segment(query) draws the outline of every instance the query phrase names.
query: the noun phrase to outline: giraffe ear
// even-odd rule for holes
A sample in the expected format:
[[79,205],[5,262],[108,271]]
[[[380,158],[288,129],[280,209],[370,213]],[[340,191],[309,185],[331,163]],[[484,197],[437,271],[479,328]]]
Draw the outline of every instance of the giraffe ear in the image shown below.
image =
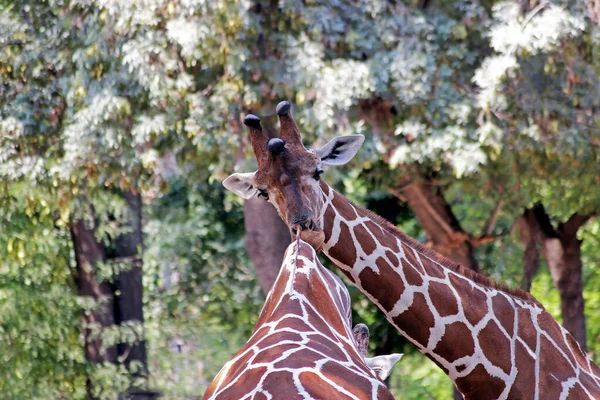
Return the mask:
[[334,138],[328,143],[319,149],[315,150],[315,154],[320,157],[323,164],[326,165],[336,166],[345,164],[355,156],[364,141],[365,137],[362,135],[351,135],[347,136],[342,136]]
[[373,357],[374,358],[364,358],[367,364],[375,373],[378,378],[383,381],[389,377],[393,368],[400,359],[402,358],[403,354],[397,353],[393,354]]
[[253,181],[255,172],[250,173],[235,173],[231,175],[223,181],[223,186],[227,189],[235,193],[245,199],[249,199],[256,195],[258,191],[253,185]]

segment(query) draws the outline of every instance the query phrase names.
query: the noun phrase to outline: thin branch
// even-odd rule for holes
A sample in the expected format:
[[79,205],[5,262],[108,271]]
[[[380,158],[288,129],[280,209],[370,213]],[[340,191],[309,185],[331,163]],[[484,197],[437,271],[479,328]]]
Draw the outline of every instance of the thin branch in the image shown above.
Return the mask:
[[487,237],[491,235],[493,230],[495,226],[501,210],[503,205],[503,200],[501,197],[496,204],[492,213],[489,219],[486,223],[485,228],[481,236],[483,237]]
[[470,237],[470,242],[473,247],[478,247],[485,244],[490,243],[496,240],[505,236],[510,233],[510,230],[496,235],[487,235],[475,237]]
[[407,201],[406,197],[400,193],[400,191],[395,189],[391,187],[388,187],[388,190],[393,196],[406,203]]
[[418,187],[415,192],[421,203],[426,210],[431,216],[441,227],[450,237],[456,236],[457,232],[454,231],[451,226],[447,224],[447,223],[431,205],[428,200],[423,194]]

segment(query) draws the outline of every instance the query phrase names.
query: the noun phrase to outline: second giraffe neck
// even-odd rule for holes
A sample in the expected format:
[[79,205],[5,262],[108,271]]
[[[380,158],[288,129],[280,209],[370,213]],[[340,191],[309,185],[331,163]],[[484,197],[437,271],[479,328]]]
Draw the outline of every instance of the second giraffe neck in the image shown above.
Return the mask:
[[[486,347],[498,345],[498,340],[486,339],[500,335],[505,338],[514,337],[515,329],[514,312],[516,308],[527,307],[533,319],[544,311],[542,306],[526,293],[502,287],[482,276],[474,273],[436,254],[400,232],[379,217],[366,210],[359,208],[325,184],[322,184],[324,199],[321,221],[325,234],[324,252],[349,278],[360,289],[383,311],[390,322],[422,352],[442,368],[459,387],[473,382],[461,382],[461,377],[465,377],[476,368],[484,368],[489,374],[507,383],[515,379],[511,358],[512,351],[499,353],[496,349]],[[496,354],[494,362],[488,362],[488,353]],[[506,342],[507,347],[515,346],[514,339]]]

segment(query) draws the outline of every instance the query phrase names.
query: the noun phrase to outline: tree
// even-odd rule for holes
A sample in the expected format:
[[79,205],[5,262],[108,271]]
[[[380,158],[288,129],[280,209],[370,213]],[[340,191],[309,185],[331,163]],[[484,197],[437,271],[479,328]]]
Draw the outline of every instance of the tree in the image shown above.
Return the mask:
[[275,210],[270,204],[259,198],[253,198],[244,202],[244,214],[245,236],[246,249],[254,267],[262,289],[265,294],[269,292],[275,281],[279,272],[279,267],[282,263],[285,251],[289,245],[291,241],[289,230]]
[[[147,350],[153,382],[167,393],[193,397],[203,390],[203,377],[214,373],[251,327],[262,298],[244,249],[242,203],[224,194],[219,182],[234,169],[250,169],[248,139],[240,120],[249,111],[261,116],[266,128],[275,128],[274,105],[287,98],[297,105],[295,114],[307,141],[326,142],[332,135],[362,133],[369,137],[357,163],[339,172],[329,171],[328,179],[357,202],[391,201],[382,188],[405,200],[413,212],[397,220],[415,236],[464,264],[517,285],[528,272],[516,268],[521,251],[510,228],[542,203],[546,216],[528,228],[538,233],[541,220],[549,220],[548,237],[529,234],[527,258],[547,260],[543,250],[557,239],[576,256],[557,262],[555,270],[581,271],[590,339],[598,335],[590,308],[597,305],[595,263],[598,198],[598,63],[597,7],[593,1],[557,2],[425,2],[244,2],[229,0],[215,2],[151,0],[144,2],[76,1],[29,4],[0,2],[0,170],[2,193],[0,253],[0,336],[15,345],[1,349],[5,376],[24,378],[1,381],[2,392],[17,398],[54,397],[85,398],[90,390],[105,398],[125,389],[140,376],[128,370],[128,358]],[[447,394],[430,365],[407,356],[401,382],[408,398],[421,398],[430,387],[435,398]],[[555,309],[549,274],[542,268],[532,280],[532,290],[548,299],[548,309]],[[372,330],[374,345],[403,347],[381,327]],[[99,364],[90,351],[105,346],[101,357],[113,359],[113,348],[123,362]],[[368,323],[379,321],[356,296],[357,311]],[[109,303],[135,306],[135,311],[110,314]],[[144,322],[107,327],[112,321],[141,320],[140,303],[144,305]],[[258,225],[250,203],[246,213],[248,227]],[[257,269],[265,290],[270,275]],[[582,240],[580,269],[577,262],[577,241]],[[140,289],[140,256],[143,260],[143,295]],[[568,220],[589,217],[585,225]],[[284,246],[282,224],[278,236]]]

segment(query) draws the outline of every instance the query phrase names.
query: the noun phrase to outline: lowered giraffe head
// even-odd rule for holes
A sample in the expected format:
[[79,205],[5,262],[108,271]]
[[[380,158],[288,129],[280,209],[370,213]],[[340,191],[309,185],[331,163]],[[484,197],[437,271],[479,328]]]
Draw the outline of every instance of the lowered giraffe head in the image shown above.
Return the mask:
[[358,135],[336,137],[320,149],[308,150],[303,145],[300,133],[291,115],[289,101],[279,103],[276,110],[280,120],[280,137],[268,138],[262,129],[259,118],[251,114],[244,117],[244,124],[249,128],[251,141],[258,165],[258,170],[251,173],[236,173],[228,177],[223,183],[226,188],[246,199],[256,196],[262,197],[273,204],[281,217],[291,230],[293,237],[301,231],[302,238],[318,250],[325,239],[322,223],[318,219],[321,214],[322,200],[320,181],[320,176],[323,172],[323,166],[327,165],[336,166],[345,164],[355,156],[364,140],[364,136]]

